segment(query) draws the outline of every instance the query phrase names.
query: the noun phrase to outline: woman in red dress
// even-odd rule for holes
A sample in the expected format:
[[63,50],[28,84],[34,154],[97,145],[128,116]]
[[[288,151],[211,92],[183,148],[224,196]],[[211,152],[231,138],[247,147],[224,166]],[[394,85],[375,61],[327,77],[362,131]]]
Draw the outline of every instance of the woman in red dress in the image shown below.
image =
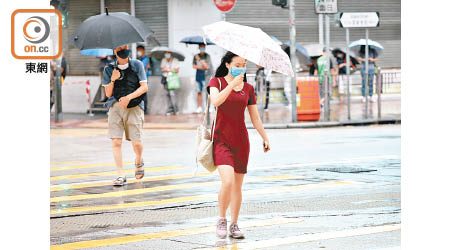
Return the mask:
[[217,167],[221,177],[222,184],[218,195],[219,207],[219,218],[217,223],[216,234],[219,238],[225,238],[227,235],[227,226],[226,213],[228,206],[230,206],[231,218],[230,233],[230,237],[237,238],[244,238],[243,234],[239,229],[237,223],[240,208],[242,200],[242,185],[244,176],[247,172],[247,166],[250,148],[248,133],[245,124],[245,119],[244,112],[247,107],[253,125],[263,139],[263,149],[265,153],[270,150],[269,142],[258,113],[256,102],[255,94],[253,86],[246,82],[246,59],[236,55],[231,52],[227,52],[222,59],[221,63],[206,89],[210,95],[211,101],[217,109],[217,115],[214,136],[213,154],[214,162]]

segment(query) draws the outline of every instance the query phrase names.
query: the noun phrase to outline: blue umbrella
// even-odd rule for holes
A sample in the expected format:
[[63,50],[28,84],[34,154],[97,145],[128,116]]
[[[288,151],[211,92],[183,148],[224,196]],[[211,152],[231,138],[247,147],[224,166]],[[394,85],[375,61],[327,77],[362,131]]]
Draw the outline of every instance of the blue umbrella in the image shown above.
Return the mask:
[[[349,48],[357,55],[359,55],[359,51],[361,46],[365,46],[366,44],[366,39],[360,39],[350,43]],[[369,50],[370,49],[375,49],[379,57],[379,55],[381,55],[384,49],[384,47],[380,44],[377,42],[370,39],[368,39]]]
[[[205,41],[204,40],[202,36],[189,36],[191,37],[187,37],[183,38],[180,42],[182,43],[191,44],[204,44]],[[215,45],[215,43],[214,43],[207,38],[206,39],[206,45]]]
[[81,50],[81,54],[84,56],[94,56],[99,57],[110,56],[114,55],[113,50],[111,49],[88,49],[84,50]]
[[[296,43],[296,50],[305,56],[305,57],[310,58],[310,56],[308,52],[305,47],[302,46],[298,43]],[[288,41],[284,43],[285,46],[290,47],[290,41]]]
[[278,39],[272,35],[269,35],[271,39],[281,46],[283,43]]

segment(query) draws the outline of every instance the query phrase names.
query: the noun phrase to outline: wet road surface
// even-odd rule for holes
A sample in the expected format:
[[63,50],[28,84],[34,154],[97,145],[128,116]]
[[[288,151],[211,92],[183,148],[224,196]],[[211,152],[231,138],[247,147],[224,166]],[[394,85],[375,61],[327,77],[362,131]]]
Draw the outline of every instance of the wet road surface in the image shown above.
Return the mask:
[[218,239],[215,235],[215,225],[217,218],[217,193],[220,187],[220,178],[217,173],[210,174],[200,167],[197,176],[192,175],[195,165],[195,130],[145,130],[144,143],[145,179],[137,181],[134,177],[134,154],[129,142],[123,142],[124,162],[129,184],[115,188],[111,184],[116,174],[109,140],[105,129],[51,129],[51,180],[50,193],[51,239],[52,249],[301,249],[399,249],[401,228],[400,165],[400,125],[325,128],[319,129],[279,129],[267,130],[272,149],[267,155],[262,152],[260,137],[255,130],[249,130],[251,149],[249,165],[243,188],[243,200],[239,224],[246,237],[242,240]]

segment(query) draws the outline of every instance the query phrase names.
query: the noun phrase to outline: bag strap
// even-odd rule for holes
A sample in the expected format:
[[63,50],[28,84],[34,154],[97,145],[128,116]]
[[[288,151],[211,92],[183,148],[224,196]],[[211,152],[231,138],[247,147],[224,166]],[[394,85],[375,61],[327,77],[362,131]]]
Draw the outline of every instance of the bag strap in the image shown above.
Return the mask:
[[[216,114],[214,120],[213,127],[211,133],[211,138],[213,142],[214,140],[214,134],[216,122],[217,117],[218,113],[218,106],[216,109]],[[205,124],[206,120],[206,116],[210,106],[211,98],[210,94],[209,93],[208,100],[207,109],[205,110],[204,121],[203,119],[203,124]],[[217,78],[219,82],[219,93],[221,90],[221,79],[219,78]]]

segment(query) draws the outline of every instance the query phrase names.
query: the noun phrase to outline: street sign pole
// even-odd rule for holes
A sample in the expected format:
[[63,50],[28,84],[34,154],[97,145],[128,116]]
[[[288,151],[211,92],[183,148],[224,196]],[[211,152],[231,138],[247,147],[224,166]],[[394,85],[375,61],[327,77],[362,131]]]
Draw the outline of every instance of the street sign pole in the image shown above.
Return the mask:
[[291,103],[292,107],[291,111],[292,117],[292,122],[297,122],[297,98],[296,75],[296,48],[295,44],[296,44],[295,38],[296,34],[295,25],[295,1],[293,0],[289,0],[289,19],[290,41],[290,55],[293,72],[293,76],[291,79]]
[[350,57],[349,52],[350,52],[349,47],[348,48],[350,42],[349,35],[349,28],[346,28],[346,68],[346,72],[347,80],[346,78],[347,84],[347,92],[348,106],[347,104],[348,112],[348,120],[351,120],[351,102],[350,77],[350,69],[349,65],[350,61]]
[[365,117],[367,120],[368,116],[368,100],[369,102],[368,93],[368,86],[369,86],[368,82],[369,78],[368,79],[369,74],[368,72],[369,70],[368,63],[369,49],[368,44],[369,32],[367,27],[366,30],[366,36],[365,55],[365,101],[366,99],[365,108]]
[[330,38],[330,30],[329,17],[326,13],[325,16],[325,28],[326,58],[326,64],[325,73],[326,77],[323,82],[323,83],[325,87],[325,117],[326,121],[330,121],[330,96],[331,98],[330,92],[331,94],[330,78],[332,79],[331,73],[330,70],[330,57],[329,53],[330,49],[329,50]]
[[318,14],[319,28],[319,44],[323,45],[324,43],[323,26],[323,14]]
[[[365,110],[364,115],[365,119],[368,119],[368,106],[369,98],[368,94],[369,90],[368,88],[369,84],[369,64],[368,60],[369,52],[369,47],[368,42],[369,36],[369,32],[368,28],[375,27],[379,27],[379,12],[346,12],[340,14],[340,26],[347,29],[350,28],[365,28],[366,37],[365,52],[365,71],[363,74],[363,85],[364,89],[363,97],[365,101]],[[347,67],[347,77],[348,75],[348,65]],[[347,43],[349,42],[347,37]],[[347,64],[348,62],[348,56],[347,58]],[[350,100],[349,102],[349,107],[350,105]],[[350,106],[349,108],[349,113],[350,111]]]
[[[337,0],[326,0],[328,1],[320,0],[314,0],[315,13],[319,15],[319,42],[322,46],[325,44],[325,49],[326,53],[325,57],[326,63],[323,77],[322,78],[322,86],[324,94],[324,104],[323,108],[324,112],[324,116],[323,116],[326,121],[330,121],[330,100],[332,91],[332,87],[330,83],[330,76],[332,80],[332,76],[330,74],[330,37],[330,22],[328,14],[334,14],[338,12]],[[325,43],[323,37],[323,16],[325,16]]]

